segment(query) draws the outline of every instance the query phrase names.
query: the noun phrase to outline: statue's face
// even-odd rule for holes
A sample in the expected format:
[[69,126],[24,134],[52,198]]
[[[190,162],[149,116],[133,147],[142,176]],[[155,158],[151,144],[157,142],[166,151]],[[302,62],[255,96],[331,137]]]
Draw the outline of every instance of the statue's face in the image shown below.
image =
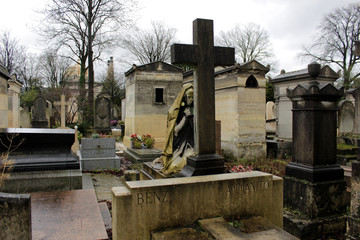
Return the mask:
[[191,90],[189,91],[187,91],[186,94],[186,101],[187,105],[190,105],[193,101],[193,91]]

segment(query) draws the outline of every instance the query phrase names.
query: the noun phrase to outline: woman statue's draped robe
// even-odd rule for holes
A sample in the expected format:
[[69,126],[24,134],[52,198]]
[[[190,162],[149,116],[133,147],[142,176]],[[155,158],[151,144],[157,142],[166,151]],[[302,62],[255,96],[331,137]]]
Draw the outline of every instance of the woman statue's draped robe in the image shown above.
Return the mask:
[[177,97],[168,112],[167,127],[167,135],[161,157],[156,159],[153,166],[157,168],[156,163],[162,163],[161,171],[167,175],[176,173],[182,170],[186,163],[187,157],[195,154],[194,149],[194,132],[193,99],[193,88],[192,84],[185,84],[180,91]]

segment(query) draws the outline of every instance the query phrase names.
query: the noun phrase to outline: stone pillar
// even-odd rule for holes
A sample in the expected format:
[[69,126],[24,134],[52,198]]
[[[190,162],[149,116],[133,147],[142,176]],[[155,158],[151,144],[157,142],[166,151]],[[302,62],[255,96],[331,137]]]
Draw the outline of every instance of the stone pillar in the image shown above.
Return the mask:
[[[336,162],[336,134],[337,108],[336,101],[340,99],[343,94],[343,89],[338,90],[331,84],[323,85],[313,81],[306,85],[299,85],[293,90],[288,90],[287,94],[293,104],[293,155],[292,162],[287,165],[284,181],[284,229],[290,233],[301,239],[319,239],[327,235],[331,235],[346,232],[346,186],[343,169]],[[316,80],[317,75],[316,72],[311,76]],[[311,68],[317,67],[309,65],[309,73]]]
[[359,239],[360,235],[360,162],[358,161],[352,163],[352,171],[351,190],[352,188],[351,195],[350,215],[348,218],[348,227],[349,225],[348,237],[351,239]]

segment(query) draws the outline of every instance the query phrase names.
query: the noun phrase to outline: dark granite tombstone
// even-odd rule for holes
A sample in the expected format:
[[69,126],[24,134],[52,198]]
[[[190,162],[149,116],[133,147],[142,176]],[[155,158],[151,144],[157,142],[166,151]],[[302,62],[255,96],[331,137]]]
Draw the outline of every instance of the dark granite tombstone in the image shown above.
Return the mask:
[[0,145],[0,151],[5,153],[8,149],[6,148],[11,144],[9,158],[15,162],[12,172],[35,171],[55,170],[74,169],[79,169],[79,158],[71,152],[71,147],[74,142],[74,137],[75,131],[72,129],[46,129],[16,128],[8,128],[6,129],[0,129],[0,139],[3,144]]
[[[317,72],[312,73],[314,81],[306,85],[299,85],[291,91],[289,88],[287,94],[293,103],[293,156],[292,161],[286,168],[286,175],[284,178],[284,207],[286,210],[284,214],[284,229],[294,235],[302,239],[319,239],[323,236],[344,233],[346,229],[346,184],[344,180],[344,171],[336,162],[337,107],[336,102],[340,99],[343,94],[343,89],[339,90],[330,84],[324,85],[316,82]],[[309,72],[314,68],[317,66],[309,66]]]
[[48,126],[48,121],[46,117],[46,101],[44,97],[43,96],[39,96],[35,98],[33,106],[34,106],[34,114],[31,122],[31,126],[34,128],[47,128]]
[[94,127],[97,132],[107,133],[111,131],[110,125],[111,109],[111,104],[110,99],[102,96],[98,97],[95,101],[95,118]]
[[190,176],[223,173],[224,169],[224,162],[222,157],[216,154],[215,119],[215,94],[214,71],[214,67],[219,65],[226,66],[235,64],[234,53],[234,48],[214,47],[213,30],[213,20],[197,19],[193,21],[193,45],[175,44],[171,46],[171,63],[194,64],[194,114],[195,118],[194,122],[195,148],[197,155],[187,158],[187,164],[178,176]]
[[8,158],[14,162],[13,168],[9,177],[0,188],[1,192],[17,193],[62,190],[78,189],[82,187],[82,179],[80,167],[79,157],[72,153],[71,148],[74,142],[74,137],[75,131],[72,129],[44,129],[22,128],[6,128],[0,130],[0,152],[8,152],[10,146],[10,152]]

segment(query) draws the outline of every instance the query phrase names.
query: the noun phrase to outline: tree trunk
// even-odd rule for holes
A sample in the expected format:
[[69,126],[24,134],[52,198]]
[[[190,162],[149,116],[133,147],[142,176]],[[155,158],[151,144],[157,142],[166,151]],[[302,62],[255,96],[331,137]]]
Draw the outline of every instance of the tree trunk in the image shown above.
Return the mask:
[[79,102],[78,104],[79,108],[79,112],[81,116],[81,120],[82,122],[87,119],[85,117],[87,116],[86,109],[87,109],[86,104],[87,106],[86,99],[86,95],[85,84],[86,78],[85,80],[86,70],[86,65],[85,67],[86,62],[86,58],[82,58],[80,64],[80,70],[79,89]]
[[95,123],[94,122],[94,76],[93,61],[92,40],[93,42],[92,29],[92,19],[93,15],[92,10],[92,0],[89,0],[88,5],[88,34],[88,86],[88,110],[87,121],[91,124]]

